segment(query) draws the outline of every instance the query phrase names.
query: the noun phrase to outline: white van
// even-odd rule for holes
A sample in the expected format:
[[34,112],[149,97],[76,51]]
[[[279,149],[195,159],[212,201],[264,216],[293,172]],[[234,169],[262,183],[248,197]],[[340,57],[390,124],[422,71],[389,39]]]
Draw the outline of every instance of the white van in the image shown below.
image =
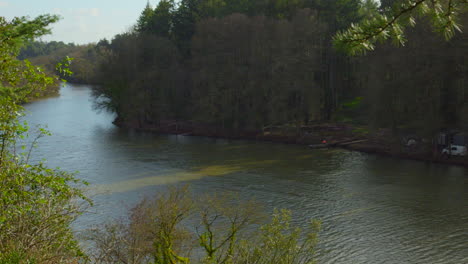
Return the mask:
[[467,148],[466,146],[456,145],[450,145],[450,146],[445,148],[442,150],[442,154],[446,155],[459,156],[466,156],[467,154]]

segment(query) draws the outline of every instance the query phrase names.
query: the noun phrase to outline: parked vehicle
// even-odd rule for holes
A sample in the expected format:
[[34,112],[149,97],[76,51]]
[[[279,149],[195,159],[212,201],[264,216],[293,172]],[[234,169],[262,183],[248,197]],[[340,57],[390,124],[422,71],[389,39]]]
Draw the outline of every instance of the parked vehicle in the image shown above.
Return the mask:
[[467,148],[466,146],[456,145],[451,145],[443,149],[442,150],[442,154],[444,155],[461,156],[466,156],[467,154]]

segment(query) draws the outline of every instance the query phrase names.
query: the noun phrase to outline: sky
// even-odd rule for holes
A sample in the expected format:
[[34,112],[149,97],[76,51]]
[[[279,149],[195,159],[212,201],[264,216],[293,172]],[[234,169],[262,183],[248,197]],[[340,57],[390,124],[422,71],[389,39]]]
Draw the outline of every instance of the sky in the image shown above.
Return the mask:
[[[68,43],[84,44],[98,41],[104,38],[111,39],[115,35],[123,32],[133,26],[146,5],[147,0],[0,0],[0,15],[10,20],[14,17],[25,16],[32,18],[42,14],[58,14],[62,19],[52,26],[52,34],[41,38],[45,41],[61,41]],[[149,0],[153,7],[159,0]]]

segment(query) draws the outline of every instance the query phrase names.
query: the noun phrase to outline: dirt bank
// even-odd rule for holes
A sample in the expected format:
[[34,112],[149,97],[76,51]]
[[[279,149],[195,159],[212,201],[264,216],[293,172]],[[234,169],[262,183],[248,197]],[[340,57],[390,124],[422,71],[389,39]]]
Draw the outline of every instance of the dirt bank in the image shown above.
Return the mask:
[[396,140],[392,139],[388,134],[383,132],[369,133],[362,127],[357,127],[345,124],[318,124],[300,128],[284,127],[270,127],[266,128],[261,131],[225,129],[201,123],[168,121],[156,123],[123,122],[118,119],[113,122],[118,126],[143,131],[165,134],[172,134],[188,136],[199,136],[230,139],[236,139],[273,142],[278,143],[307,145],[320,145],[325,139],[328,148],[341,148],[356,151],[405,159],[462,166],[468,167],[468,157],[445,157],[432,150],[419,147],[408,148]]

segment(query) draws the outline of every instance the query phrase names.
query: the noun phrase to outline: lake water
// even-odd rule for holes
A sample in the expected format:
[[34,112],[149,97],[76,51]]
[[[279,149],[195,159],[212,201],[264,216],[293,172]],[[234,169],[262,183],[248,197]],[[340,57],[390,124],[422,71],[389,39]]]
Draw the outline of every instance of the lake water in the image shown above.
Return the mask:
[[301,225],[311,218],[321,220],[319,263],[468,263],[468,172],[466,168],[395,159],[336,149],[311,150],[304,146],[289,145],[247,141],[235,141],[209,138],[159,135],[129,131],[115,127],[111,122],[115,118],[111,113],[93,111],[90,87],[67,84],[62,89],[59,97],[40,100],[27,105],[28,114],[26,118],[30,125],[39,124],[47,125],[53,136],[40,139],[39,146],[34,152],[34,160],[46,159],[49,166],[54,167],[58,166],[67,171],[78,171],[78,177],[91,183],[88,191],[96,205],[77,222],[77,228],[82,229],[124,216],[128,210],[143,197],[163,190],[170,184],[189,184],[195,193],[232,191],[244,198],[253,198],[264,204],[266,212],[270,212],[275,208],[287,208],[293,211],[294,223]]

